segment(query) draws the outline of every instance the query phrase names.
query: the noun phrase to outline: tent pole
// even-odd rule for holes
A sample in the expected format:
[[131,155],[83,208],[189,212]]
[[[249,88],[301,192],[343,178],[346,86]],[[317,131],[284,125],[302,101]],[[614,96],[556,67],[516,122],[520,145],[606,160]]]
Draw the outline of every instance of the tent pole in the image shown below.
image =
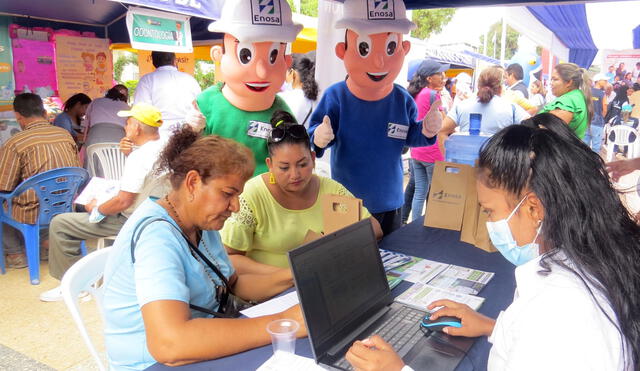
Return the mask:
[[505,62],[506,39],[507,27],[507,24],[504,16],[503,15],[502,22],[501,45],[500,57],[500,61],[503,66]]

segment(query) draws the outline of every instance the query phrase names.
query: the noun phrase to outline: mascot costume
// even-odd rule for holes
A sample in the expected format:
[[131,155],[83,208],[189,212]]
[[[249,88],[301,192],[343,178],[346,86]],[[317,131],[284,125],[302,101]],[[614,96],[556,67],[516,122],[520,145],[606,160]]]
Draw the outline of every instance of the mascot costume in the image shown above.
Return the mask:
[[409,41],[403,41],[403,35],[415,28],[415,24],[406,18],[406,9],[402,0],[345,0],[343,17],[335,23],[337,28],[345,28],[345,42],[338,43],[335,48],[336,55],[343,61],[348,75],[346,80],[332,85],[327,89],[312,116],[310,130],[314,149],[318,157],[322,156],[325,148],[331,147],[331,163],[332,177],[342,184],[356,196],[363,199],[365,205],[379,221],[385,235],[400,227],[403,201],[403,172],[401,158],[403,146],[420,147],[435,144],[436,134],[442,125],[442,117],[439,111],[441,101],[436,101],[422,123],[416,121],[417,111],[415,102],[404,88],[393,83],[400,71],[410,47]]
[[270,120],[274,111],[281,110],[290,111],[285,102],[276,95],[284,82],[287,69],[291,66],[292,60],[290,55],[285,55],[286,43],[293,42],[304,26],[292,23],[292,12],[286,0],[275,0],[267,2],[259,0],[225,1],[220,19],[209,26],[209,31],[225,33],[223,46],[214,46],[211,51],[211,56],[214,61],[219,63],[223,83],[216,84],[202,92],[196,99],[197,110],[189,120],[191,125],[208,135],[213,134],[236,140],[251,149],[255,156],[256,168],[254,176],[268,171],[265,162],[268,155],[266,141],[271,130]]

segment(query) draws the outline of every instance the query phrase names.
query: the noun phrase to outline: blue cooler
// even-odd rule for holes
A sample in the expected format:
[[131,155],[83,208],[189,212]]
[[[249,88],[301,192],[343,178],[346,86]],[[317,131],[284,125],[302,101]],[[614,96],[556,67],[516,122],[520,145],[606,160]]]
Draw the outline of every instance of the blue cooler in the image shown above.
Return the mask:
[[474,135],[469,133],[453,133],[445,143],[445,161],[470,165],[475,167],[475,163],[479,156],[479,152],[482,146],[491,136],[487,136],[478,134]]

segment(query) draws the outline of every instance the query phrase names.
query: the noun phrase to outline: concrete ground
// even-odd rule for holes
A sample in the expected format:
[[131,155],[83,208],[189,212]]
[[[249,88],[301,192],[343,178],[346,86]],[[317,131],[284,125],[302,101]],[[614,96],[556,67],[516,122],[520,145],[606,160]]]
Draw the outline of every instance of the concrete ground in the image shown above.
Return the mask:
[[[2,316],[0,323],[0,370],[98,370],[74,322],[63,301],[47,303],[39,301],[39,294],[58,285],[58,281],[49,276],[47,262],[42,262],[40,268],[41,284],[32,286],[29,281],[28,269],[8,269],[6,275],[0,275],[0,312]],[[99,353],[105,358],[105,351],[102,333],[102,322],[94,300],[80,302],[81,313],[88,331]]]

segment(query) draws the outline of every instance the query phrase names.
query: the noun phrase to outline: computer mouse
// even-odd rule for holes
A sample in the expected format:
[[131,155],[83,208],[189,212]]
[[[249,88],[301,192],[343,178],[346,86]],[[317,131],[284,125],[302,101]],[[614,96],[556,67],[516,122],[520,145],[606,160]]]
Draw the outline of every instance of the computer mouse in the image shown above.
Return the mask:
[[443,316],[438,318],[434,320],[430,320],[429,316],[425,316],[421,322],[421,326],[430,330],[439,332],[443,330],[443,328],[448,327],[454,327],[458,328],[462,327],[461,321],[459,318],[451,316]]

